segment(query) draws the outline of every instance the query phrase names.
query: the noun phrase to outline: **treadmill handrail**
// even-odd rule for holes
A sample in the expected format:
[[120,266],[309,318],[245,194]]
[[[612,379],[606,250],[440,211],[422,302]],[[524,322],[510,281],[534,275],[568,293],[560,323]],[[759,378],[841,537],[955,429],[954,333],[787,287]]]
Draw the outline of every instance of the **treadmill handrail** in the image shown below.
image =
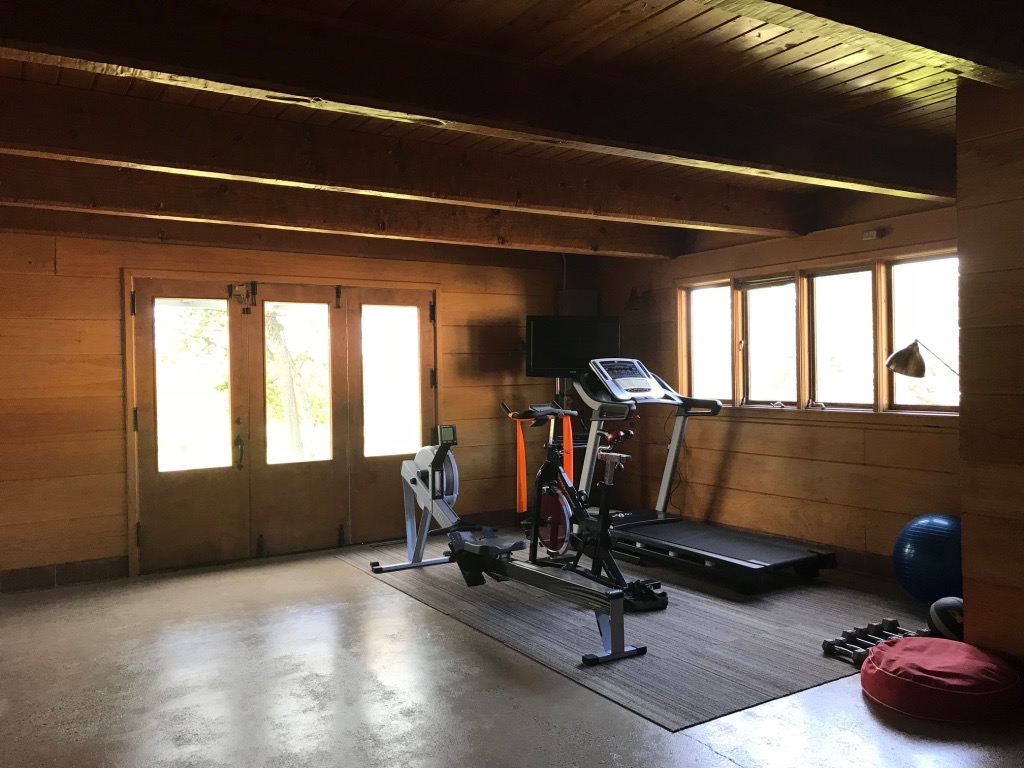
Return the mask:
[[682,406],[688,416],[716,416],[721,411],[722,407],[721,401],[717,400],[704,399],[681,396],[683,400]]
[[658,375],[651,371],[651,375],[665,391],[664,397],[657,400],[653,399],[641,399],[634,401],[640,404],[657,404],[661,402],[678,406],[688,416],[717,416],[722,407],[722,402],[716,399],[704,399],[685,396],[677,392]]

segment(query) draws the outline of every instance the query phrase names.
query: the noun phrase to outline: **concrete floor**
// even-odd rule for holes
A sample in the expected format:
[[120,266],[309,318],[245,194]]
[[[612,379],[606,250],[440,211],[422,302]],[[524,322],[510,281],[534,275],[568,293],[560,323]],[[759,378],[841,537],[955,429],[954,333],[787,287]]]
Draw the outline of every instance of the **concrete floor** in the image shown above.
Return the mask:
[[896,716],[865,701],[855,676],[672,734],[475,631],[360,572],[326,553],[236,566],[0,597],[0,767],[11,768],[58,765],[70,768],[196,766],[366,766],[412,767],[597,766],[837,766],[846,767],[1024,766],[1024,717],[973,727],[952,727]]

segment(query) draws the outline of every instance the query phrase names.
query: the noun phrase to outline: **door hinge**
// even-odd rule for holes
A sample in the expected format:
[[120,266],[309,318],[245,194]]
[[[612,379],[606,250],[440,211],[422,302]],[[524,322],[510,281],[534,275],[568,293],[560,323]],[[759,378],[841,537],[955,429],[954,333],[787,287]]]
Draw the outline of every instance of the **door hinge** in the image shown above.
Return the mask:
[[430,378],[430,388],[437,388],[438,384],[437,383],[437,370],[432,368],[430,371],[429,380]]
[[133,411],[133,431],[138,432],[139,428],[139,423],[138,408],[134,406]]
[[247,283],[242,283],[232,284],[228,286],[228,296],[238,302],[242,307],[242,314],[251,314],[251,308],[256,305],[257,281],[251,281]]
[[141,527],[141,522],[137,522],[135,528],[135,534],[137,548],[142,546]]
[[431,301],[429,305],[429,322],[436,322],[436,301]]
[[136,296],[135,291],[130,291],[130,314],[135,317],[137,309]]

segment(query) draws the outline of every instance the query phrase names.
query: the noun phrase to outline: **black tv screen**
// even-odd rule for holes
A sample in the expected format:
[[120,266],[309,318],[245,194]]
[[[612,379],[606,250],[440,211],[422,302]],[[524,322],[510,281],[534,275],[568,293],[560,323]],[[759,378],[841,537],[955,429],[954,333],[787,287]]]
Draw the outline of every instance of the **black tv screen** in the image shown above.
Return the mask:
[[617,357],[619,353],[619,318],[615,316],[534,316],[526,317],[526,375],[533,377],[572,377],[589,370],[589,361],[596,358]]

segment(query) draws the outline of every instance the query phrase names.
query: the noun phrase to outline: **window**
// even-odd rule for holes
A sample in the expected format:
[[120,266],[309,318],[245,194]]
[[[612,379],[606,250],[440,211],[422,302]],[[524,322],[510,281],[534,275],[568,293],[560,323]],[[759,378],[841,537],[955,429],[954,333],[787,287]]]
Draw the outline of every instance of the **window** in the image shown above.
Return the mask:
[[743,347],[746,376],[746,399],[752,402],[769,403],[795,403],[797,398],[796,377],[796,289],[794,281],[747,285],[743,290],[745,321]]
[[[798,269],[786,275],[735,278],[729,285],[691,287],[681,290],[687,321],[685,345],[688,395],[756,406],[825,409],[951,411],[959,404],[959,372],[958,258],[953,254],[938,257],[907,259],[872,259],[808,273]],[[888,355],[917,341],[925,361],[926,375],[918,379],[888,372],[883,364]]]
[[267,464],[274,464],[330,460],[332,456],[330,350],[330,324],[327,304],[266,301],[264,307],[265,400],[267,452]]
[[875,373],[873,325],[872,275],[869,269],[839,274],[820,275],[810,278],[812,309],[813,388],[810,399],[825,405],[848,405],[871,406],[875,401],[874,390]]
[[689,292],[690,393],[692,397],[732,401],[732,324],[731,287],[727,285],[695,289]]
[[892,350],[901,349],[916,340],[925,347],[921,350],[927,366],[924,379],[894,375],[894,407],[953,406],[959,405],[959,378],[947,365],[958,368],[959,352],[958,289],[958,258],[947,258],[896,264],[891,268],[892,318]]
[[232,442],[230,392],[230,362],[228,336],[228,300],[169,298],[155,298],[154,303],[154,344],[156,360],[157,460],[159,472],[225,467],[232,465]]
[[422,440],[421,382],[418,311],[416,306],[362,305],[361,331],[362,335],[364,457],[412,454],[419,450]]

